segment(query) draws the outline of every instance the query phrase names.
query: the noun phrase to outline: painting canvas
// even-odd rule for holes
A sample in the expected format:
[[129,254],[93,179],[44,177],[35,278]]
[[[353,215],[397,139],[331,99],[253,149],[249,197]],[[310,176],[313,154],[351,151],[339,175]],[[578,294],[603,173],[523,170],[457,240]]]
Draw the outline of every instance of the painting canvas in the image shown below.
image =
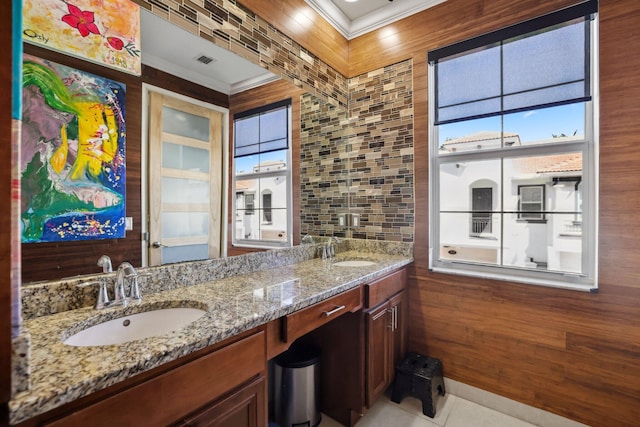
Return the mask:
[[28,42],[137,75],[141,74],[140,41],[140,13],[139,6],[129,0],[24,0],[23,11],[23,39]]
[[21,217],[23,242],[43,242],[119,238],[125,234],[125,84],[31,56],[24,55],[23,66],[21,158]]

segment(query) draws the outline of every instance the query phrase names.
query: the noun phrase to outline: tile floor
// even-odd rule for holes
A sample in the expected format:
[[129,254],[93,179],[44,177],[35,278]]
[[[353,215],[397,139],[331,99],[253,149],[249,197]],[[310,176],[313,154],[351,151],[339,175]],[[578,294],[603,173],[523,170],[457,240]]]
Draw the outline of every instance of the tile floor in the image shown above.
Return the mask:
[[[534,427],[534,425],[459,397],[448,393],[439,400],[435,418],[430,418],[422,414],[420,400],[408,396],[399,404],[391,402],[387,396],[383,396],[355,426],[360,427]],[[323,414],[322,421],[319,427],[343,427],[339,423]]]
[[[585,425],[530,407],[537,414],[531,423],[479,404],[448,392],[444,397],[440,398],[437,405],[435,418],[430,418],[422,414],[421,400],[408,396],[404,397],[400,404],[391,402],[388,395],[384,395],[367,413],[356,425],[356,427],[534,427],[538,426],[549,427],[579,427]],[[343,427],[338,422],[323,414],[321,423],[319,427]],[[525,415],[524,418],[532,419],[532,415]]]

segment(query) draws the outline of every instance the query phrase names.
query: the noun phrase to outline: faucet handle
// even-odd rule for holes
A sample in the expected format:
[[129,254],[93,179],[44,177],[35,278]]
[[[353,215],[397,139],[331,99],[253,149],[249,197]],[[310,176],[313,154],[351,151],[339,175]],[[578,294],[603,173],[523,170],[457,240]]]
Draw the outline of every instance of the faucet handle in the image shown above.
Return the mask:
[[102,283],[100,287],[95,309],[101,309],[106,307],[110,305],[110,302],[107,289],[107,285],[106,283]]
[[142,298],[139,287],[138,280],[138,276],[136,275],[132,275],[131,283],[130,288],[129,298],[133,300],[141,300]]
[[135,273],[137,274],[131,274],[126,277],[131,277],[131,282],[129,296],[130,299],[139,301],[143,299],[142,298],[138,281],[138,277],[147,277],[153,275],[150,273],[139,273],[141,274]]
[[127,301],[127,297],[126,297],[124,285],[124,281],[119,282],[121,283],[116,283],[114,289],[114,298],[113,303],[115,304],[119,304],[126,305]]
[[95,285],[100,285],[98,295],[96,302],[95,309],[101,309],[109,306],[110,302],[107,289],[107,283],[99,280],[93,280],[95,281],[90,281],[78,284],[77,283],[77,287],[82,288]]

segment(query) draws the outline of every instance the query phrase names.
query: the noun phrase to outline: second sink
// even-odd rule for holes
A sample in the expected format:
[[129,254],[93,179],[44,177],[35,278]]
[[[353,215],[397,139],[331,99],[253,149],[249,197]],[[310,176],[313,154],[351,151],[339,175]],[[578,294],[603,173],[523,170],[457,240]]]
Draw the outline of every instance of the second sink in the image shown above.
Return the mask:
[[362,260],[347,260],[343,261],[335,262],[333,264],[334,266],[351,267],[362,267],[375,265],[376,263],[372,261]]

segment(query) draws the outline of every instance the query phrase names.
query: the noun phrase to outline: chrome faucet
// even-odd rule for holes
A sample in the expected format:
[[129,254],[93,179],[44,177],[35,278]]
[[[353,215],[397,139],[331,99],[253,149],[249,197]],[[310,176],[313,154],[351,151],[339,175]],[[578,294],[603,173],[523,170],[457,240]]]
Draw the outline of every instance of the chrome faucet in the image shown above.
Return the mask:
[[127,278],[131,278],[130,295],[131,299],[137,300],[141,300],[140,292],[137,280],[137,273],[134,267],[129,262],[122,262],[118,268],[116,275],[114,286],[114,298],[113,305],[127,305],[128,299],[125,290],[125,281]]
[[[101,309],[109,306],[111,303],[109,299],[106,281],[100,281],[98,282],[94,282],[100,285],[97,301],[94,309]],[[112,273],[112,263],[110,257],[107,255],[103,255],[97,260],[97,265],[103,268],[103,273]]]
[[327,257],[331,259],[335,256],[335,245],[341,243],[341,241],[339,238],[335,236],[330,236],[326,247]]

